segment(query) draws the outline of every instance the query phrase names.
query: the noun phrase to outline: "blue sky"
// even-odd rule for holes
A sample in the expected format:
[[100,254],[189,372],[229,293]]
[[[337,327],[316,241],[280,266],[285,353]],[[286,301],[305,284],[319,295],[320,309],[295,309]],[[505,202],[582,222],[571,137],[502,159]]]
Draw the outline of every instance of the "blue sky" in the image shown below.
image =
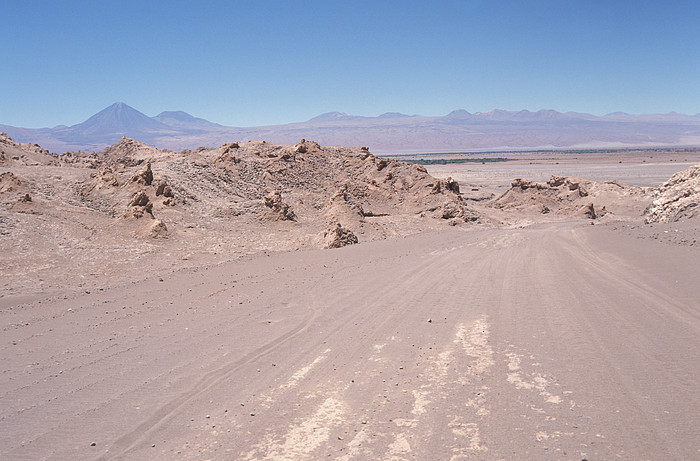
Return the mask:
[[165,110],[182,110],[224,125],[249,126],[303,121],[323,112],[336,111],[369,116],[391,111],[425,115],[443,115],[456,108],[481,113],[496,108],[587,112],[599,115],[615,111],[634,113],[700,113],[700,1],[593,0],[509,1],[195,1],[16,1],[4,0],[0,38],[3,55],[0,66],[0,123],[30,128],[79,123],[114,102],[122,101],[151,116]]

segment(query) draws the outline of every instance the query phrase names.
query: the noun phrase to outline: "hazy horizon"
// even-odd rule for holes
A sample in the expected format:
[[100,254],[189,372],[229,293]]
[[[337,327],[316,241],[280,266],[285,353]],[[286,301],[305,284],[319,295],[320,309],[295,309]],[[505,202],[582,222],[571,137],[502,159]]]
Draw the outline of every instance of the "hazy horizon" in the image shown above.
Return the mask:
[[118,100],[151,115],[175,109],[227,126],[259,126],[292,123],[333,111],[369,116],[390,112],[434,116],[462,108],[472,113],[499,109],[512,111],[545,109],[601,115],[619,111],[633,114],[700,113],[700,61],[700,43],[696,38],[696,20],[700,15],[700,3],[685,1],[663,4],[652,2],[547,1],[531,2],[448,1],[439,3],[367,2],[342,3],[314,1],[296,4],[280,1],[258,3],[216,1],[199,4],[163,2],[71,2],[71,8],[44,2],[14,2],[4,8],[5,25],[0,32],[6,51],[1,88],[5,96],[0,111],[1,123],[31,128],[77,124]]
[[[592,113],[574,110],[562,111],[558,111],[548,108],[542,108],[534,110],[525,108],[525,109],[510,110],[498,108],[494,108],[484,111],[471,111],[461,108],[455,108],[443,114],[408,114],[392,111],[386,111],[374,114],[367,114],[349,113],[339,110],[334,110],[314,115],[308,119],[290,121],[285,124],[303,123],[318,117],[329,114],[339,114],[350,117],[374,118],[378,118],[385,115],[392,115],[412,117],[437,118],[446,116],[453,112],[458,111],[465,110],[472,115],[482,115],[500,111],[515,113],[522,112],[529,112],[533,114],[545,111],[554,111],[564,114],[570,113],[603,117],[618,114],[624,114],[634,116],[657,115],[677,115],[695,117],[700,115],[700,113],[694,114],[671,111],[663,113],[632,113],[621,111],[615,111],[603,114]],[[155,118],[164,113],[174,113],[181,112],[196,118],[198,118],[227,127],[233,127],[220,122],[216,120],[211,120],[198,114],[194,114],[180,109],[174,109],[162,110],[151,115],[140,110],[137,106],[121,101],[115,101],[115,102],[101,109],[94,113],[85,115],[83,119],[73,124],[61,123],[51,126],[22,126],[0,120],[0,125],[6,125],[19,128],[38,129],[50,128],[51,129],[64,126],[68,127],[82,123],[86,121],[93,116],[118,104],[123,104],[151,118]],[[235,126],[238,128],[250,128],[266,126],[273,126],[272,125],[249,125]]]
[[95,152],[114,144],[124,136],[161,148],[178,150],[217,145],[241,139],[262,140],[279,144],[295,144],[301,139],[311,139],[323,145],[348,146],[367,146],[378,152],[417,152],[494,149],[571,148],[653,146],[684,146],[700,144],[700,115],[654,114],[636,115],[615,113],[601,117],[583,113],[562,113],[550,110],[537,112],[496,110],[489,112],[472,114],[459,109],[442,116],[413,116],[389,112],[376,117],[328,113],[297,123],[251,127],[234,127],[217,124],[181,111],[162,112],[151,117],[120,101],[111,105],[77,124],[40,128],[18,127],[0,124],[0,128],[18,142],[36,143],[53,152],[82,151]]

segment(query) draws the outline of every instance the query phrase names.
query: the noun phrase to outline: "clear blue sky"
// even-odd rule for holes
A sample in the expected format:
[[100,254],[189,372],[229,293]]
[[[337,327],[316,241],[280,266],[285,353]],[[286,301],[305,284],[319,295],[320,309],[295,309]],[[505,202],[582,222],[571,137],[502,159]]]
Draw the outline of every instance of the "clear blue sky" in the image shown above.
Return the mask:
[[475,113],[494,109],[579,111],[600,115],[614,111],[634,113],[700,113],[700,1],[603,0],[455,1],[254,1],[113,1],[1,1],[0,123],[30,128],[79,123],[114,102],[122,101],[151,116],[165,110],[182,110],[224,125],[247,126],[303,121],[324,112],[337,111],[360,115],[377,115],[389,111],[426,115],[443,115],[459,107]]

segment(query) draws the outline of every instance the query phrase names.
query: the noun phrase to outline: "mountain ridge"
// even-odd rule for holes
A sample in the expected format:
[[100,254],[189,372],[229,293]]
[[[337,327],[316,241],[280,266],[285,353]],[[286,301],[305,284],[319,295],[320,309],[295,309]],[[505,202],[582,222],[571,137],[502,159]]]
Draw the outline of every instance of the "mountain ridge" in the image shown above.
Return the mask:
[[198,126],[203,128],[208,127],[215,128],[224,126],[201,118],[195,117],[184,111],[164,111],[152,118],[166,125],[177,128],[182,127],[193,127]]
[[169,127],[155,119],[146,115],[122,102],[117,102],[100,111],[83,122],[66,128],[66,129],[83,133],[87,135],[94,134],[99,134],[124,131],[128,132],[150,130],[161,130],[168,131]]
[[600,116],[569,111],[564,113],[550,109],[510,111],[501,109],[471,113],[463,109],[456,109],[443,116],[408,115],[397,112],[387,112],[377,116],[353,115],[341,112],[327,112],[302,122],[256,127],[228,127],[179,111],[164,111],[152,118],[122,102],[116,102],[82,122],[71,126],[60,125],[53,128],[28,128],[0,125],[0,129],[19,141],[36,143],[53,152],[82,151],[98,151],[117,142],[123,136],[137,139],[160,148],[175,149],[191,149],[201,146],[212,146],[237,140],[265,140],[276,143],[294,143],[303,138],[316,140],[325,145],[368,145],[378,152],[455,150],[453,149],[550,148],[700,145],[700,116],[674,113],[660,114],[633,114],[615,112]]

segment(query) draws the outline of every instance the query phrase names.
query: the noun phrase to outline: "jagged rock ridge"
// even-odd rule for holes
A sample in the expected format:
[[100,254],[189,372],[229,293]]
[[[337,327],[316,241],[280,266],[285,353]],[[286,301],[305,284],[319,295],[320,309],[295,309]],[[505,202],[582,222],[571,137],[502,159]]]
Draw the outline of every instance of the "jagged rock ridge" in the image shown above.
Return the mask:
[[656,191],[654,200],[645,212],[645,219],[646,223],[663,222],[673,222],[700,217],[700,165],[696,165],[674,175]]
[[528,213],[537,212],[546,216],[541,220],[569,219],[573,217],[585,218],[593,220],[605,217],[619,220],[621,216],[639,215],[648,201],[648,189],[631,186],[614,181],[595,181],[574,177],[552,176],[547,182],[536,182],[523,179],[516,179],[512,182],[511,189],[491,202],[492,207],[514,213]]
[[[98,153],[73,152],[61,155],[51,154],[33,144],[18,144],[4,134],[0,138],[0,224],[2,249],[8,270],[19,266],[34,281],[34,271],[60,264],[84,268],[95,267],[106,274],[125,264],[136,264],[152,255],[184,260],[209,254],[225,254],[235,257],[264,250],[291,250],[303,248],[334,248],[353,243],[409,234],[442,226],[478,221],[480,217],[460,196],[455,181],[432,178],[422,166],[374,156],[367,148],[324,147],[305,139],[295,145],[276,145],[265,142],[227,143],[217,148],[202,148],[178,152],[160,150],[126,137]],[[12,285],[21,290],[21,282]]]

